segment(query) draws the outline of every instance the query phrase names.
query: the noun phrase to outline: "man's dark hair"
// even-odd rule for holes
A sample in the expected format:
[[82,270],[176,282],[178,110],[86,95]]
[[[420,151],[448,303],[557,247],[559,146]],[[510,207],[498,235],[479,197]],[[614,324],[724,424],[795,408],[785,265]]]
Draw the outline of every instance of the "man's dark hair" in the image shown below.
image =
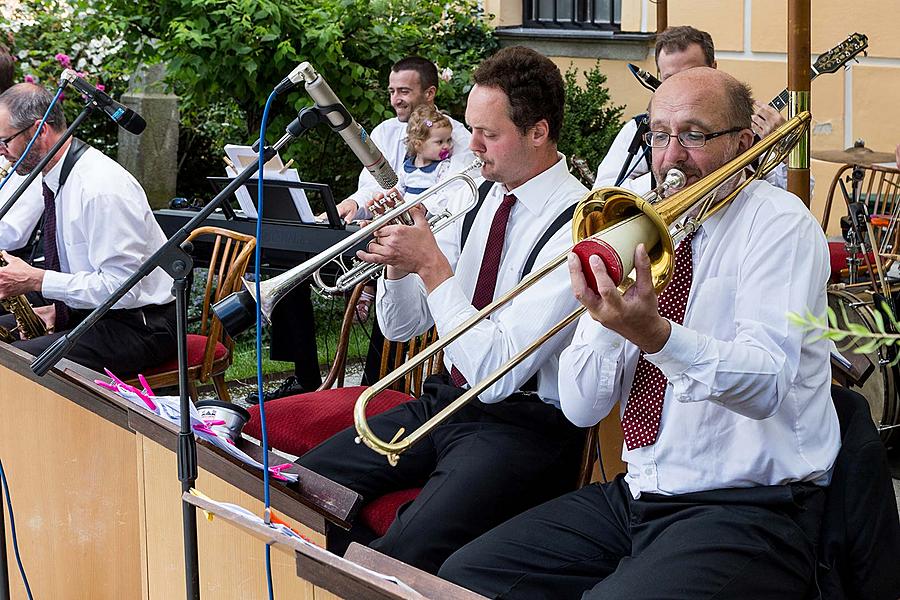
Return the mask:
[[[38,120],[42,119],[53,99],[54,94],[42,86],[29,83],[20,83],[11,87],[0,95],[0,106],[4,106],[8,112],[10,121],[9,126],[14,129],[22,129]],[[45,125],[55,131],[64,131],[67,126],[61,103],[58,102],[50,112]]]
[[655,50],[655,58],[658,64],[660,53],[664,50],[668,53],[679,51],[684,51],[691,45],[696,44],[702,49],[707,67],[712,67],[715,61],[715,53],[714,44],[710,34],[690,26],[677,26],[668,28],[661,33],[657,35]]
[[15,59],[7,48],[0,42],[0,93],[2,93],[13,85],[15,66]]
[[509,113],[510,120],[523,132],[545,118],[549,126],[549,138],[554,142],[558,141],[563,121],[565,98],[565,89],[562,76],[558,68],[550,59],[531,49],[519,46],[513,46],[502,49],[482,63],[473,74],[474,83],[480,86],[500,88],[506,95],[510,106]]
[[438,88],[439,81],[437,68],[433,62],[424,58],[416,56],[412,56],[401,59],[392,66],[392,72],[407,71],[414,71],[418,74],[420,83],[423,91],[431,87]]

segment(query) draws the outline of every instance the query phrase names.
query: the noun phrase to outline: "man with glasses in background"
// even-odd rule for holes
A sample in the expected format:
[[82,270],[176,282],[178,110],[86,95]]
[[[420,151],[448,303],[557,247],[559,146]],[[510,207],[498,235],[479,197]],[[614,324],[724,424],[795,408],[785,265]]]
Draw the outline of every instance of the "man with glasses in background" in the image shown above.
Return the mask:
[[[43,208],[26,226],[31,229],[43,214],[42,238],[44,261],[40,269],[4,252],[7,265],[0,269],[0,299],[38,293],[48,304],[34,309],[49,329],[48,335],[13,342],[14,346],[36,356],[80,322],[126,280],[166,241],[151,211],[142,187],[125,169],[99,151],[74,138],[67,141],[52,157],[38,178]],[[71,360],[101,372],[105,366],[122,376],[134,374],[171,358],[175,353],[175,311],[171,278],[159,268],[143,279],[75,343],[67,355]],[[23,82],[5,91],[0,97],[0,155],[12,163],[24,156],[16,171],[21,177],[31,173],[59,140],[68,126],[59,103],[50,108],[54,96],[43,87]],[[25,149],[48,109],[47,119],[27,155]],[[2,316],[0,324],[10,330],[17,326],[12,314]]]

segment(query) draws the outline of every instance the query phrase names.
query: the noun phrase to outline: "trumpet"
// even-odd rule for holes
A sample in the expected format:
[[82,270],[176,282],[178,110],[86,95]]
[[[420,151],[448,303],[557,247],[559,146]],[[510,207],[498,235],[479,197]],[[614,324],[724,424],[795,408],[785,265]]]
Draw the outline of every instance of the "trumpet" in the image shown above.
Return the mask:
[[459,181],[466,185],[471,193],[471,200],[461,209],[454,213],[445,209],[428,220],[436,233],[463,216],[478,203],[478,187],[470,172],[480,169],[483,163],[478,158],[463,170],[446,180],[430,188],[412,200],[405,201],[389,209],[366,226],[313,257],[278,276],[260,283],[260,298],[255,298],[255,284],[244,280],[245,289],[230,295],[213,305],[212,309],[229,335],[233,337],[255,324],[257,304],[266,324],[270,323],[272,312],[276,304],[288,293],[307,278],[312,277],[325,293],[340,293],[381,274],[384,265],[360,262],[340,277],[334,286],[325,285],[318,271],[364,240],[372,236],[375,231],[400,219],[412,208],[420,205],[426,200],[443,192],[446,188]]
[[[659,294],[673,275],[675,241],[700,227],[705,220],[729,204],[751,182],[764,177],[783,161],[809,128],[810,112],[802,112],[745,152],[696,183],[667,197],[662,190],[643,197],[621,188],[603,188],[588,193],[577,205],[572,221],[573,241],[576,247],[582,244],[596,244],[613,249],[615,256],[601,255],[610,272],[614,271],[612,262],[617,259],[622,277],[616,284],[623,293],[633,282],[623,264],[632,257],[638,244],[644,242],[651,260],[651,276],[655,291]],[[396,465],[401,454],[531,355],[534,351],[581,316],[587,309],[579,307],[525,348],[405,437],[402,428],[389,442],[378,438],[367,424],[366,407],[370,400],[427,361],[484,319],[567,261],[568,250],[531,273],[516,286],[486,306],[459,326],[417,354],[361,394],[354,407],[354,424],[358,434],[356,441],[385,456],[391,465]],[[759,167],[726,194],[723,187],[743,173],[759,158]]]

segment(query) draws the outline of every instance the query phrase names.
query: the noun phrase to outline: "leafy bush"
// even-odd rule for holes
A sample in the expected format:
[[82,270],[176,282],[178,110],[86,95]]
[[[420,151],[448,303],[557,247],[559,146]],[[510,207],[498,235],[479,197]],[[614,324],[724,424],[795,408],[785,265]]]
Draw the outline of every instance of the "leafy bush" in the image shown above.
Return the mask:
[[[441,84],[437,100],[441,107],[461,116],[472,68],[498,47],[476,0],[322,0],[312,3],[307,0],[161,0],[151,3],[136,3],[131,0],[94,0],[103,13],[126,19],[125,36],[128,47],[138,48],[148,60],[166,62],[171,85],[182,101],[182,112],[193,126],[205,119],[207,108],[217,104],[236,109],[244,128],[238,138],[232,137],[226,141],[251,143],[256,138],[266,97],[275,85],[300,62],[307,60],[322,74],[359,122],[369,129],[392,114],[384,91],[390,66],[405,55],[420,54],[432,59],[448,80]],[[293,158],[304,178],[327,182],[335,188],[338,199],[354,189],[360,166],[338,137],[322,126],[284,149],[285,159]],[[277,139],[299,110],[312,103],[300,86],[273,106],[269,141]],[[222,136],[209,136],[214,155],[220,152]],[[207,168],[216,173],[222,171],[219,161],[213,161]]]
[[599,61],[591,70],[583,72],[586,78],[584,88],[577,84],[577,69],[573,66],[566,71],[564,78],[566,89],[566,111],[560,137],[559,150],[571,159],[574,156],[585,160],[588,166],[595,170],[605,155],[622,125],[621,118],[625,107],[611,105],[609,92],[605,85],[607,79],[601,70]]
[[[110,26],[98,29],[97,11],[88,0],[28,0],[11,9],[9,19],[0,14],[0,28],[10,34],[12,53],[18,58],[16,82],[31,81],[55,89],[64,68],[71,68],[79,72],[95,85],[99,85],[112,96],[118,96],[126,90],[128,82],[127,76],[132,67],[121,53],[125,41],[111,27],[113,18],[106,16],[103,20]],[[82,123],[75,135],[114,157],[117,143],[117,126],[103,116],[96,114]],[[81,95],[69,90],[63,97],[62,103],[67,119],[71,122],[84,107]]]

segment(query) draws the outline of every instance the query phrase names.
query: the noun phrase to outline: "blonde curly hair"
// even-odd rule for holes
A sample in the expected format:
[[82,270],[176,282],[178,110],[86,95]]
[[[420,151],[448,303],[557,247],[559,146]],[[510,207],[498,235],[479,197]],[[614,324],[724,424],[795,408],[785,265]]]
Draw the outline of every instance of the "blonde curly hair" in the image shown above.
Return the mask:
[[407,130],[407,154],[414,157],[418,152],[421,145],[428,139],[431,129],[446,127],[452,129],[452,125],[448,117],[442,113],[434,106],[425,104],[418,107],[412,112],[408,121]]

